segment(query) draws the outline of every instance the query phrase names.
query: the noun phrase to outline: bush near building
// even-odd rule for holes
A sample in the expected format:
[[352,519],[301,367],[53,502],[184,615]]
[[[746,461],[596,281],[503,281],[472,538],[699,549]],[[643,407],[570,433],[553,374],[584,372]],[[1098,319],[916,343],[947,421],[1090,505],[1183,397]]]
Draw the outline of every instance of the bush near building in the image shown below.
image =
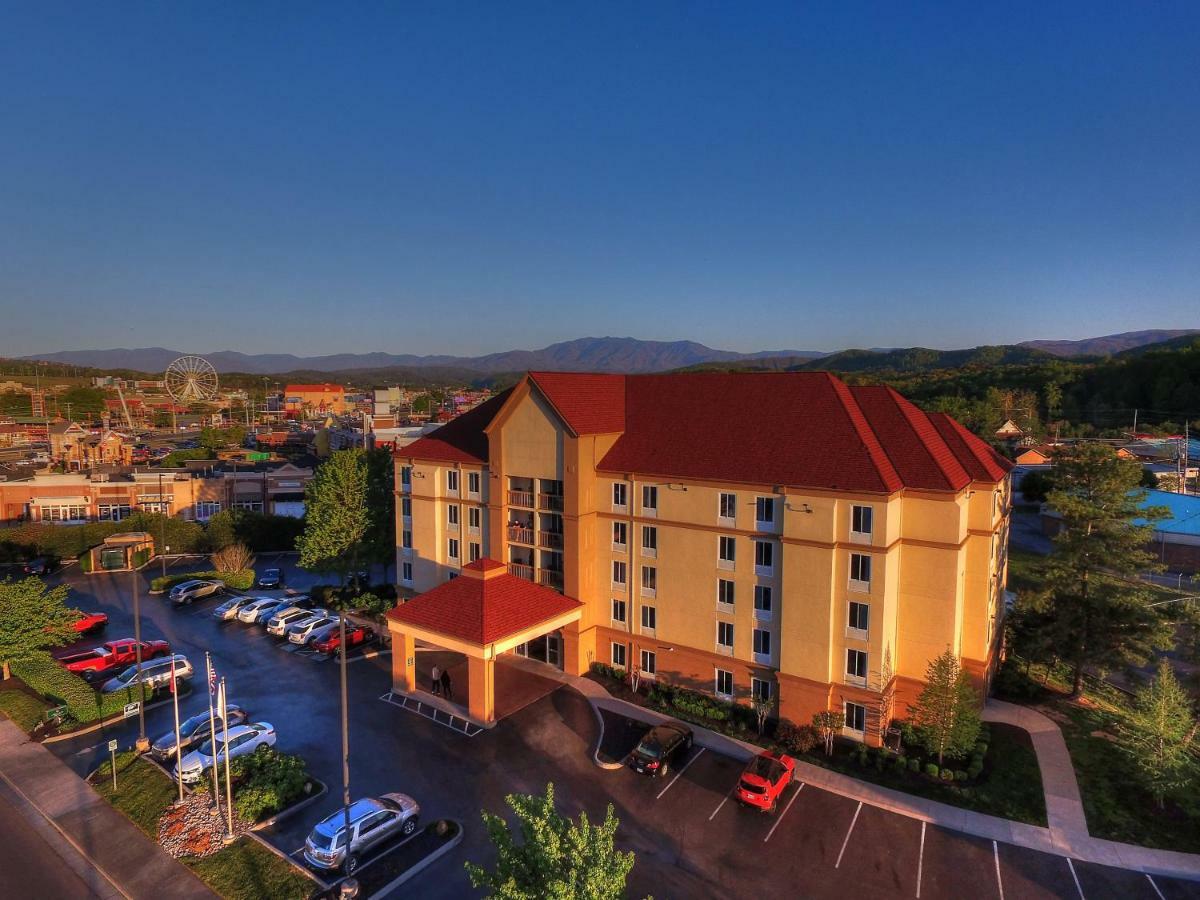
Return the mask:
[[[259,822],[292,805],[314,790],[316,783],[308,772],[303,758],[278,752],[274,748],[260,747],[254,753],[230,760],[230,774],[233,786],[234,808],[241,819],[251,822]],[[195,789],[206,792],[211,785],[204,779]],[[224,785],[224,773],[222,769],[220,776]]]
[[[129,688],[105,694],[101,693],[78,676],[68,671],[58,664],[49,653],[42,651],[13,663],[12,672],[38,695],[55,705],[66,705],[68,709],[68,719],[80,723],[88,723],[120,713],[126,704],[143,698],[142,691]],[[152,695],[146,694],[144,699],[149,700]]]
[[254,586],[256,575],[253,569],[247,569],[234,572],[218,572],[214,570],[206,570],[168,576],[164,577],[160,576],[152,579],[150,588],[152,592],[161,593],[166,592],[178,584],[191,580],[212,580],[221,581],[228,588],[235,590],[249,590]]

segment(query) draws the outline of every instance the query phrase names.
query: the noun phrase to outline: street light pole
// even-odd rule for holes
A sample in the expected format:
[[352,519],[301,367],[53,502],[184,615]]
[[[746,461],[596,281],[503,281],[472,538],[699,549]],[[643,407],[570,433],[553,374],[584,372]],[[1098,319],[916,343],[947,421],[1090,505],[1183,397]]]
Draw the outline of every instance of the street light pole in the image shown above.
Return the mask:
[[167,566],[166,555],[167,549],[166,542],[166,524],[167,508],[163,493],[163,474],[160,469],[158,476],[158,494],[160,517],[160,548],[161,574],[164,579],[167,573]]
[[346,633],[345,612],[339,610],[339,624],[340,638],[339,643],[341,710],[343,794],[344,833],[346,846],[344,867],[347,875],[352,874],[349,864],[351,858],[350,783],[348,709]]
[[149,751],[150,743],[146,737],[144,708],[145,698],[145,687],[142,681],[142,648],[140,619],[139,574],[136,569],[131,568],[135,641],[135,652],[138,686],[140,695],[138,704],[139,734],[135,747],[140,754]]

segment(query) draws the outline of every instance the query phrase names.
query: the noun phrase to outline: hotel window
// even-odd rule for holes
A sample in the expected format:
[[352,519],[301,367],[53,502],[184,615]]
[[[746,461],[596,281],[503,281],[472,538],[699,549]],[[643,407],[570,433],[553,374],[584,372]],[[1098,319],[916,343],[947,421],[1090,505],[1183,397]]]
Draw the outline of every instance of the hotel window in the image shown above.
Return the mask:
[[477,497],[481,494],[481,477],[479,472],[468,472],[468,493]]
[[751,679],[751,695],[754,700],[765,701],[770,701],[772,697],[772,683],[766,680],[753,677]]
[[657,528],[652,526],[642,526],[642,555],[649,557],[656,557],[657,553]]
[[769,575],[773,575],[773,544],[768,541],[755,541],[755,558],[756,574]]
[[469,562],[474,562],[481,558],[481,545],[476,542],[471,542],[469,545]]
[[644,676],[652,676],[656,675],[656,652],[642,649],[640,653],[641,661],[641,674]]
[[626,600],[612,599],[612,613],[611,617],[614,622],[622,623],[626,623],[627,619],[627,607]]
[[846,680],[851,683],[865,684],[868,670],[867,653],[859,650],[849,649],[847,653],[846,672]]
[[613,545],[613,549],[622,552],[626,550],[627,546],[627,524],[624,522],[613,522],[613,534],[612,539]]
[[460,521],[459,507],[456,505],[451,505],[447,507],[447,525],[457,528]]
[[771,654],[771,632],[760,629],[754,629],[752,634],[753,644],[753,651],[756,657],[756,661],[760,662],[769,663]]
[[446,480],[447,492],[452,495],[457,495],[459,490],[459,472],[456,470],[448,470],[446,474]]
[[626,584],[627,573],[626,568],[626,563],[623,561],[613,561],[612,578],[612,585],[624,588]]
[[98,507],[98,516],[101,521],[121,521],[131,514],[131,506],[128,504],[100,504]]
[[412,501],[410,497],[403,497],[401,500],[401,513],[404,518],[411,518],[412,514]]
[[402,582],[411,584],[413,577],[413,564],[410,562],[403,562],[401,569],[401,578]]
[[768,585],[755,585],[754,592],[754,606],[756,618],[770,620],[772,616],[772,606],[773,602],[772,587]]
[[775,507],[775,502],[774,498],[764,497],[758,497],[756,500],[756,524],[761,525],[770,525],[774,523]]
[[718,515],[719,519],[728,520],[731,525],[736,516],[736,495],[732,493],[719,493],[719,508]]
[[401,485],[405,488],[410,488],[412,480],[412,466],[403,466],[401,469]]
[[852,536],[864,537],[868,538],[872,535],[873,527],[873,508],[868,506],[854,505],[852,508],[852,515],[851,530]]
[[715,670],[715,693],[720,696],[727,698],[732,698],[734,690],[733,685],[733,673],[719,668]]
[[732,654],[734,642],[734,624],[727,622],[718,622],[716,642],[718,650],[723,650]]
[[735,601],[735,582],[728,579],[718,579],[718,591],[717,600],[718,604],[729,606],[733,606]]
[[647,597],[655,597],[657,584],[657,569],[652,566],[641,566],[641,595]]
[[643,631],[654,631],[656,628],[656,607],[644,605],[641,608],[641,627]]
[[611,657],[612,665],[616,667],[624,668],[626,664],[626,648],[625,644],[617,642],[612,642],[611,647]]
[[413,547],[413,542],[412,531],[405,528],[402,532],[402,548],[410,551]]
[[456,560],[459,558],[459,543],[458,539],[450,538],[447,544],[447,555],[449,559]]
[[645,485],[642,489],[642,511],[644,515],[654,516],[657,512],[657,486],[649,485]]
[[468,507],[468,524],[469,530],[475,533],[479,532],[481,525],[481,509],[478,507]]
[[220,501],[197,501],[196,505],[195,514],[198,521],[205,521],[222,510]]
[[852,553],[850,557],[850,586],[851,590],[866,592],[870,591],[871,571],[871,555]]
[[232,508],[255,512],[263,512],[263,501],[241,500],[232,502]]
[[850,702],[846,702],[844,707],[845,715],[845,727],[847,730],[859,733],[865,732],[866,718],[866,707],[860,704]]
[[736,545],[735,538],[730,536],[719,536],[718,568],[727,569],[733,569],[735,565]]
[[869,608],[868,604],[855,601],[851,601],[849,605],[848,624],[848,628],[852,631],[861,633],[861,638],[865,639],[869,629]]
[[617,509],[626,509],[628,505],[627,493],[628,485],[622,482],[613,483],[613,507]]

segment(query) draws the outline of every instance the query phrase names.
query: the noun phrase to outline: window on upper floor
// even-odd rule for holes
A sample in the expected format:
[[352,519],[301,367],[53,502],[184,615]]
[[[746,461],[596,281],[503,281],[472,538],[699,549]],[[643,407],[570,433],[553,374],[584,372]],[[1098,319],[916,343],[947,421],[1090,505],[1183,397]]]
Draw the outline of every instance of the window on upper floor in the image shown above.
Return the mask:
[[736,541],[734,537],[723,535],[719,536],[718,555],[718,568],[733,569],[735,565],[736,549]]
[[756,523],[762,525],[770,525],[774,523],[775,519],[775,499],[768,497],[758,497],[756,500]]
[[469,545],[469,562],[474,562],[481,558],[481,545],[477,542],[471,542]]
[[718,519],[727,520],[731,523],[736,519],[736,494],[721,492],[719,496]]
[[612,599],[612,610],[611,617],[614,622],[623,623],[627,622],[627,605],[625,600]]
[[870,591],[872,557],[868,554],[851,553],[850,558],[850,589],[861,591]]
[[481,473],[477,472],[468,472],[468,493],[479,497],[481,491]]
[[403,562],[401,568],[401,581],[407,584],[411,584],[413,580],[413,564],[410,562]]
[[773,611],[773,593],[771,585],[755,585],[754,590],[754,607],[757,614],[761,613],[765,615],[758,615],[756,617],[769,619]]
[[652,557],[657,555],[657,528],[653,526],[643,526],[641,530],[642,534],[642,539],[641,546],[643,555]]
[[642,596],[652,597],[656,596],[657,580],[657,571],[656,567],[650,566],[641,566],[641,592]]
[[855,505],[852,506],[851,529],[852,536],[858,536],[871,537],[873,530],[873,510],[871,506]]
[[656,629],[656,609],[654,606],[644,605],[641,608],[641,625],[642,629],[652,631]]
[[412,466],[402,466],[400,470],[401,482],[402,487],[410,487],[412,480]]
[[866,652],[854,649],[848,649],[846,657],[846,674],[847,680],[856,683],[865,683],[868,670],[868,656]]
[[410,497],[403,497],[401,500],[401,515],[406,518],[411,518],[412,514],[412,501]]
[[477,531],[481,528],[482,511],[480,507],[468,507],[468,527]]
[[756,571],[760,574],[769,575],[773,574],[774,556],[774,545],[769,541],[755,541],[755,561]]
[[411,550],[413,546],[413,540],[412,531],[408,529],[404,529],[402,532],[402,548]]
[[644,515],[656,515],[657,510],[658,490],[657,486],[651,485],[644,485],[642,488],[642,511]]
[[614,667],[624,668],[626,664],[626,648],[625,644],[617,642],[611,642],[611,662]]
[[719,621],[717,627],[716,643],[718,648],[727,651],[732,652],[734,644],[734,624],[729,622]]
[[717,594],[717,601],[719,604],[731,606],[735,603],[735,581],[728,579],[718,579],[717,584],[718,589]]
[[761,629],[755,628],[752,634],[752,643],[753,651],[760,661],[768,662],[772,651],[771,632]]
[[644,649],[640,651],[641,665],[641,671],[643,676],[652,676],[656,675],[656,655],[654,651]]
[[617,482],[613,484],[613,507],[619,509],[627,509],[628,505],[628,485],[623,482]]
[[612,584],[623,587],[626,585],[627,573],[626,562],[614,560],[612,568]]
[[614,550],[624,551],[627,546],[627,523],[623,522],[613,522],[613,532],[612,539]]
[[727,670],[717,668],[714,671],[714,690],[717,695],[728,698],[732,698],[734,691],[733,673]]
[[869,605],[858,601],[849,601],[848,622],[847,627],[853,631],[861,632],[864,639],[869,630]]
[[459,526],[460,518],[459,506],[455,505],[449,505],[447,508],[447,524],[454,527]]
[[447,492],[451,494],[457,494],[459,490],[459,471],[451,469],[446,471],[446,482]]
[[447,555],[449,559],[454,560],[459,559],[459,552],[460,552],[458,539],[450,538],[447,543]]

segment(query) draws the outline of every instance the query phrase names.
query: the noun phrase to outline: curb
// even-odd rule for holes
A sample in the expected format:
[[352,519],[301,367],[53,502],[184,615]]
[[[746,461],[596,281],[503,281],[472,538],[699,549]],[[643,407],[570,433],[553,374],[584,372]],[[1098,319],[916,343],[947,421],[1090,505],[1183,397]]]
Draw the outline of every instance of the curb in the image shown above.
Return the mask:
[[599,751],[603,741],[604,731],[604,722],[598,706],[588,698],[590,707],[596,717],[599,728],[599,734],[596,745],[592,755],[594,764],[600,768],[606,770],[618,770],[624,768],[623,763],[618,762],[608,763],[602,761],[599,757]]
[[247,832],[243,835],[255,841],[275,855],[286,862],[293,868],[320,886],[322,890],[329,891],[330,885],[320,879],[310,870],[282,852],[252,830]]
[[461,844],[464,833],[462,823],[455,819],[447,819],[456,825],[458,830],[456,835],[445,844],[435,850],[395,879],[373,893],[371,897],[383,897],[423,871],[439,859]]

